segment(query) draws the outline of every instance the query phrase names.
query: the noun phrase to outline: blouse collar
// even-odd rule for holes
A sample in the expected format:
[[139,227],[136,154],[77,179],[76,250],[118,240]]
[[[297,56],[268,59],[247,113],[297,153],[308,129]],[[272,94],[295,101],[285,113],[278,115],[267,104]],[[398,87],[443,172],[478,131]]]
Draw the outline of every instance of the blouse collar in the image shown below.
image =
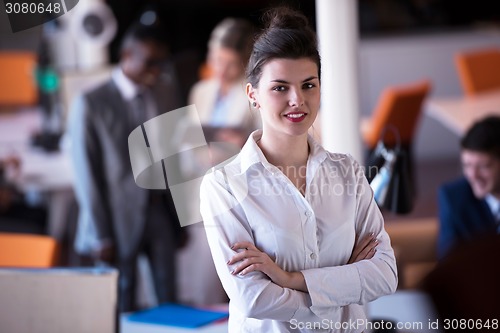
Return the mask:
[[[240,153],[241,159],[241,173],[245,173],[250,167],[256,164],[261,164],[267,169],[272,169],[276,167],[269,163],[257,143],[262,138],[262,130],[259,129],[251,133]],[[326,150],[318,143],[314,140],[312,136],[308,134],[308,142],[310,149],[308,160],[308,164],[314,163],[315,165],[319,165],[325,160],[328,155]]]

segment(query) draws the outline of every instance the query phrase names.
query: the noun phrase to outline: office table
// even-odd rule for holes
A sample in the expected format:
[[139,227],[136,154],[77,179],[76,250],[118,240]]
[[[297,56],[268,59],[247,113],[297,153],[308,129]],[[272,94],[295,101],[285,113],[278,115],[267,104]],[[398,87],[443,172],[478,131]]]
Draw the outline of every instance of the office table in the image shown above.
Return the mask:
[[[438,319],[436,312],[430,299],[425,293],[414,290],[401,290],[391,295],[384,296],[366,305],[367,314],[369,318],[376,319],[390,320],[402,326],[398,331],[403,333],[408,332],[437,333],[441,332],[434,327],[430,327],[431,323],[436,323]],[[228,328],[227,321],[216,323],[202,327],[198,329],[186,329],[174,327],[133,322],[127,320],[127,313],[120,316],[120,333],[223,333],[227,333]]]
[[[120,333],[228,333],[228,324],[227,320],[223,320],[215,322],[211,324],[207,325],[194,329],[183,328],[171,326],[160,325],[143,323],[141,322],[131,321],[127,319],[130,314],[122,314],[120,317]],[[227,305],[226,308],[227,311]]]
[[228,333],[227,321],[212,324],[208,325],[195,329],[189,329],[167,326],[150,324],[128,321],[125,316],[122,316],[120,320],[120,333]]
[[65,153],[60,151],[52,152],[47,152],[31,145],[31,136],[35,133],[40,130],[42,121],[41,112],[36,109],[28,109],[5,114],[0,114],[0,157],[10,154],[17,155],[21,161],[21,167],[20,174],[13,180],[21,190],[26,190],[33,189],[41,191],[46,191],[68,189],[72,187],[73,174],[70,165],[69,157]]
[[466,96],[443,98],[437,98],[428,100],[426,110],[427,114],[441,123],[457,135],[462,136],[471,125],[477,121],[487,116],[492,115],[500,116],[500,90],[497,90],[477,95],[472,97]]

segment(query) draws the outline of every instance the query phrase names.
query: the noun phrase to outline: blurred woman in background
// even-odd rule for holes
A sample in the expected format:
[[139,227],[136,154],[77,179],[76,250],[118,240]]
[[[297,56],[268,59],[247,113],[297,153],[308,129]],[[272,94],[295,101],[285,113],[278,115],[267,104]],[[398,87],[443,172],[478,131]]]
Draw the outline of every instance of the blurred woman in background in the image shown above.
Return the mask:
[[210,131],[213,141],[231,142],[241,147],[244,143],[250,132],[260,127],[260,117],[257,112],[252,113],[245,92],[245,88],[243,80],[245,67],[248,60],[253,42],[254,28],[252,24],[244,19],[226,18],[215,27],[208,43],[208,52],[207,61],[209,78],[196,83],[190,92],[189,104],[195,104],[202,126]]
[[[191,155],[184,155],[185,160],[182,161],[182,171],[186,179],[193,179],[205,173],[207,169],[239,151],[252,131],[260,127],[260,116],[256,111],[252,112],[245,92],[244,71],[249,57],[253,42],[254,28],[251,23],[243,19],[226,18],[215,27],[208,43],[207,70],[206,78],[194,85],[189,96],[189,104],[195,104],[197,112],[190,113],[187,126],[184,130],[188,135],[197,126],[201,123],[207,142],[218,141],[228,145],[210,145],[211,159],[204,154],[198,154],[193,150]],[[198,304],[210,304],[227,302],[227,297],[217,276],[202,224],[194,224],[187,227],[189,235],[189,244],[178,255],[180,300],[184,302]],[[199,212],[199,203],[196,197],[188,202],[193,212]],[[189,146],[189,139],[181,144]]]

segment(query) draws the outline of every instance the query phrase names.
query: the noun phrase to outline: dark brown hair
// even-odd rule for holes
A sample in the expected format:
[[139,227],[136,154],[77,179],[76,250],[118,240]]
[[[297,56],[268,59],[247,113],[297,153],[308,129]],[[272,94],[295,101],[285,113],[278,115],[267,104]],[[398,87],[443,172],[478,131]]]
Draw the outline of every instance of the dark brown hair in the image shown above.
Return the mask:
[[307,18],[301,13],[286,7],[279,7],[270,10],[264,14],[264,18],[267,23],[266,27],[262,33],[257,37],[247,66],[246,75],[248,82],[257,88],[262,72],[262,67],[272,59],[281,58],[291,59],[308,58],[315,62],[318,67],[318,78],[320,77],[321,67],[319,53],[317,47],[317,40],[315,32],[310,27]]
[[121,52],[128,48],[132,47],[132,42],[152,42],[162,47],[168,48],[163,28],[161,25],[144,25],[140,23],[137,23],[128,28],[122,40],[120,48]]
[[496,158],[500,158],[500,117],[496,116],[489,116],[480,121],[476,122],[467,132],[460,142],[461,148],[474,151],[486,153],[495,156]]

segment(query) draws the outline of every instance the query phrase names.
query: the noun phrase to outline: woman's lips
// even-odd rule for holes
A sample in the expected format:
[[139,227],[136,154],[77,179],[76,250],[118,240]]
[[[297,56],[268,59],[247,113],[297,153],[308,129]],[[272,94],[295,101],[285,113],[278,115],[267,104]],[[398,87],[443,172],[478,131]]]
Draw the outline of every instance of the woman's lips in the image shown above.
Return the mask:
[[283,116],[285,117],[292,122],[300,122],[304,120],[307,114],[303,112],[292,112],[285,115]]

